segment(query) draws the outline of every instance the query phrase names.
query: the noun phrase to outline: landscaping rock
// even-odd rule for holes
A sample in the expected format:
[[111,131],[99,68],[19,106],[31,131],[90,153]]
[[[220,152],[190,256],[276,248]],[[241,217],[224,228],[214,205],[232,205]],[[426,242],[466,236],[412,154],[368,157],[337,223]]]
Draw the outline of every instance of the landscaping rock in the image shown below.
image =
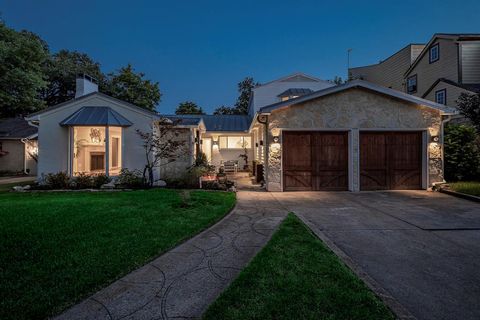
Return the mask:
[[166,187],[167,185],[167,183],[163,180],[157,180],[159,181],[155,181],[153,184],[154,187]]
[[16,186],[12,187],[12,190],[16,192],[20,192],[24,191],[24,190],[23,186]]
[[113,180],[108,183],[101,185],[101,187],[99,188],[104,189],[114,189],[115,187],[115,183]]
[[25,185],[24,187],[23,185],[23,190],[30,190],[31,188],[31,186],[29,185]]

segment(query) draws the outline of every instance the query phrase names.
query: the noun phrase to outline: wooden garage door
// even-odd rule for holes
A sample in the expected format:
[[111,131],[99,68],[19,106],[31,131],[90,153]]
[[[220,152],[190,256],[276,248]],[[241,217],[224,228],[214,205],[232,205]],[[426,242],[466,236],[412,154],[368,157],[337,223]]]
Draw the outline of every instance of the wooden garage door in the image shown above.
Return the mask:
[[348,132],[287,132],[283,132],[283,183],[285,191],[314,190],[348,190]]
[[422,132],[360,132],[360,186],[361,190],[411,189],[421,189],[422,185]]

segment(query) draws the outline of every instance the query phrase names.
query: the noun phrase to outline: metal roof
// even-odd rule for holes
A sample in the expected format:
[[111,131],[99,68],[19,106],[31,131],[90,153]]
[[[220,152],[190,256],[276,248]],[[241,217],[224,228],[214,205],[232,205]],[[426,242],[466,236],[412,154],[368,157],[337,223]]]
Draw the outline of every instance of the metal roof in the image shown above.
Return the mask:
[[205,124],[207,131],[220,131],[218,132],[227,131],[248,131],[251,120],[249,116],[245,115],[203,115],[202,118]]
[[385,95],[416,104],[439,110],[446,114],[455,114],[458,112],[453,108],[424,99],[402,92],[388,88],[369,82],[362,80],[354,80],[341,85],[336,86],[313,92],[313,93],[273,104],[260,108],[259,113],[268,113],[279,108],[285,107],[305,102],[324,96],[346,90],[352,88],[363,88]]
[[278,95],[278,97],[285,97],[296,96],[300,96],[312,93],[313,91],[313,90],[306,88],[290,88],[283,92]]
[[131,126],[133,122],[131,122],[114,110],[109,107],[101,106],[86,106],[81,108],[67,118],[60,122],[60,125],[65,126],[76,126],[89,125],[96,126],[94,125],[103,126]]
[[215,131],[219,132],[232,131],[248,131],[250,124],[251,120],[248,115],[166,115],[162,117],[170,119],[174,121],[180,119],[179,125],[198,125],[202,119],[207,131]]
[[193,115],[167,115],[163,116],[159,116],[165,118],[166,118],[173,121],[174,122],[179,122],[176,124],[180,125],[187,126],[198,126],[202,120],[202,116],[200,115],[197,116]]
[[0,119],[0,139],[18,139],[31,137],[38,134],[38,130],[36,127],[29,125],[27,121],[21,117],[12,118]]

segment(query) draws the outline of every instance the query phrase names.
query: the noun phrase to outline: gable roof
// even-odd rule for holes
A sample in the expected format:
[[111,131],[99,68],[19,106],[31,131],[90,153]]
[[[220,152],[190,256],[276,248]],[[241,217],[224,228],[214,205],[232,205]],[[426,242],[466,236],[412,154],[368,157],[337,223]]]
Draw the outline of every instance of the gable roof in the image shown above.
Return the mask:
[[456,113],[455,109],[421,98],[375,84],[362,80],[354,80],[345,84],[328,88],[313,92],[313,93],[296,98],[280,102],[260,108],[259,113],[269,113],[274,110],[285,107],[309,101],[321,97],[354,88],[362,88],[405,101],[424,106],[444,112],[446,114],[454,114]]
[[20,117],[10,118],[0,119],[0,139],[13,139],[32,138],[38,135],[38,128],[30,125],[28,123],[26,120]]
[[312,93],[313,91],[313,90],[306,88],[292,88],[288,89],[276,96],[280,97],[299,96],[300,96]]
[[264,86],[269,85],[276,82],[289,82],[289,80],[297,79],[301,77],[309,80],[309,82],[328,82],[328,81],[317,78],[300,72],[296,72],[287,76],[277,79],[268,82],[255,87],[254,89],[260,87]]
[[131,126],[133,123],[114,110],[109,107],[103,106],[86,106],[81,108],[65,119],[59,123],[63,126],[80,126],[89,125],[96,126],[94,125],[105,126],[118,126],[122,127]]
[[461,88],[474,93],[480,93],[480,84],[461,84],[451,80],[444,78],[439,78],[430,86],[422,96],[422,98],[424,98],[436,87],[438,83],[443,82],[456,87]]
[[70,104],[75,103],[96,95],[103,98],[111,100],[114,102],[130,107],[147,114],[154,115],[158,115],[158,112],[151,111],[128,102],[113,97],[100,92],[93,92],[82,96],[66,101],[59,104],[47,107],[47,108],[34,113],[29,114],[25,119],[29,119],[35,116],[43,114],[51,111],[57,109],[61,108]]
[[422,58],[428,51],[430,47],[435,41],[437,39],[449,39],[458,41],[467,40],[480,40],[480,34],[476,33],[470,33],[462,34],[458,33],[454,34],[448,33],[435,33],[430,40],[425,46],[424,48],[407,70],[404,74],[404,76],[407,76],[415,67]]

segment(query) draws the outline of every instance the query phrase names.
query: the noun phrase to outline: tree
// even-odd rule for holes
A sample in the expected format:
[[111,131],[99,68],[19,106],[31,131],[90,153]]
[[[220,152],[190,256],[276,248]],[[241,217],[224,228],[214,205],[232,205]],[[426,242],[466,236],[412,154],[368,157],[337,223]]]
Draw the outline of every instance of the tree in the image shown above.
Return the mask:
[[255,83],[253,78],[251,77],[246,77],[244,80],[238,83],[238,91],[240,94],[235,104],[236,114],[241,114],[245,115],[248,114],[248,110],[250,98],[251,96],[252,90],[254,87],[259,85],[259,83]]
[[452,124],[448,124],[445,128],[444,146],[445,154],[445,179],[449,181],[465,180],[464,181],[479,179],[480,175],[480,150],[478,140],[473,127],[465,125]]
[[143,179],[146,185],[153,186],[154,182],[154,176],[153,172],[154,168],[167,165],[175,161],[179,158],[179,154],[185,154],[186,140],[180,139],[180,131],[175,126],[179,123],[164,118],[159,120],[158,125],[153,129],[146,132],[137,129],[136,131],[142,141],[146,159],[146,163],[143,172]]
[[44,65],[44,71],[48,85],[46,89],[41,91],[41,96],[48,106],[55,105],[73,99],[75,95],[76,87],[76,78],[78,74],[87,74],[95,78],[99,81],[100,86],[104,85],[105,76],[100,69],[100,64],[92,59],[86,54],[75,51],[62,50],[52,55]]
[[118,72],[108,74],[104,91],[108,94],[114,97],[133,104],[140,107],[153,111],[155,110],[156,106],[161,101],[161,95],[158,82],[154,82],[144,79],[145,74],[141,72],[136,73],[130,63],[126,67],[122,67]]
[[186,101],[181,103],[180,103],[176,109],[175,114],[190,114],[201,115],[205,114],[202,108],[197,105],[196,103],[190,101]]
[[45,62],[48,56],[48,48],[45,42],[40,39],[37,35],[27,31],[22,31],[18,32],[8,27],[0,20],[0,117],[11,117],[29,113],[35,111],[44,107],[44,103],[38,96],[38,92],[44,88],[47,84],[43,77],[42,66]]
[[247,77],[237,84],[238,88],[239,96],[236,101],[234,107],[230,107],[222,106],[215,109],[214,114],[217,115],[244,115],[248,114],[249,103],[252,91],[254,87],[259,85],[259,83],[255,83],[253,77]]
[[346,83],[346,81],[344,81],[341,77],[337,76],[335,76],[333,80],[330,80],[330,82],[334,84],[339,85]]
[[478,133],[480,134],[480,94],[475,94],[461,93],[457,101],[457,106],[461,114],[470,120]]
[[216,115],[232,115],[236,114],[236,108],[230,107],[228,107],[223,105],[215,109],[213,114]]

